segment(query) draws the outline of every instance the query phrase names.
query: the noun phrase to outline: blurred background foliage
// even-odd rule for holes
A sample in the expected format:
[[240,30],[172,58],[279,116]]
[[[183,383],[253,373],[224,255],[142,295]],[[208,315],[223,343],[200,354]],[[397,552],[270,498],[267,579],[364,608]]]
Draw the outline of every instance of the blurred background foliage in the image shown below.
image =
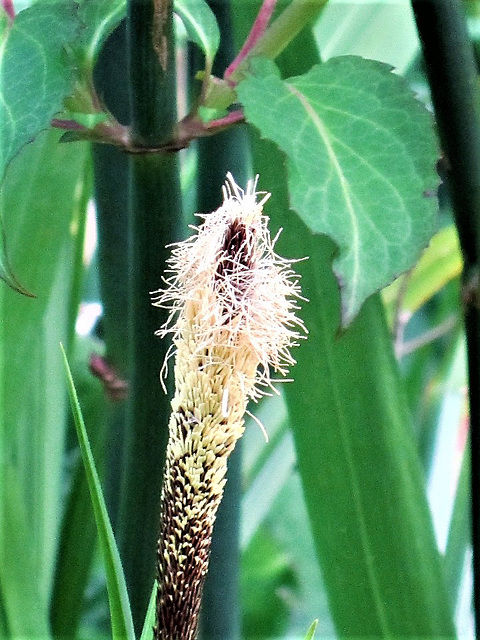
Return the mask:
[[[123,386],[129,375],[127,352],[133,330],[127,309],[128,251],[132,227],[127,215],[129,158],[114,148],[84,143],[58,144],[58,131],[43,132],[12,161],[2,187],[1,206],[13,271],[35,299],[23,297],[4,286],[0,287],[0,364],[2,384],[0,403],[1,498],[0,503],[0,637],[18,638],[76,637],[93,639],[109,636],[109,618],[104,571],[97,547],[95,526],[66,394],[59,342],[66,348],[124,566],[136,630],[140,630],[152,582],[158,494],[168,401],[149,398],[158,422],[158,441],[145,433],[142,447],[129,435],[130,419]],[[345,487],[324,477],[315,497],[317,474],[337,463],[335,448],[342,436],[331,428],[329,409],[320,403],[322,356],[314,339],[299,358],[298,380],[280,395],[266,398],[254,410],[269,434],[268,445],[254,420],[247,419],[246,433],[231,465],[229,488],[217,524],[201,630],[202,639],[302,638],[312,620],[318,618],[317,638],[352,637],[358,608],[366,608],[358,630],[376,629],[378,612],[371,612],[365,602],[353,602],[355,589],[369,591],[360,581],[351,593],[348,586],[362,575],[347,547],[342,559],[322,553],[341,539],[359,539],[358,522],[352,518],[350,531],[336,530],[331,519],[319,542],[323,504],[343,509]],[[353,379],[347,367],[361,367],[361,350],[378,349],[379,371],[356,371],[355,383],[367,406],[375,393],[374,378],[405,400],[408,434],[399,436],[392,446],[405,449],[427,497],[440,557],[431,588],[447,622],[438,621],[438,628],[447,628],[450,614],[459,636],[473,638],[471,552],[469,517],[468,411],[459,283],[462,263],[446,190],[441,185],[439,229],[417,266],[368,302],[343,352],[334,356],[347,372],[341,382],[344,391]],[[303,55],[324,60],[351,53],[386,62],[405,78],[420,100],[431,106],[410,4],[405,0],[365,2],[330,0],[307,37],[294,41],[282,64],[293,69]],[[231,169],[240,184],[259,170],[261,190],[285,179],[281,161],[244,126],[196,143],[177,154],[183,209],[168,200],[161,208],[153,197],[149,216],[170,216],[153,249],[163,261],[163,245],[184,235],[195,211],[207,211],[219,206],[224,173]],[[126,27],[122,22],[104,46],[95,74],[98,91],[120,122],[128,122]],[[329,269],[333,246],[323,239],[308,250],[304,224],[292,213],[282,213],[284,188],[280,185],[267,212],[274,228],[285,226],[280,253],[294,257],[307,254]],[[218,73],[228,64],[257,6],[238,0],[231,13],[226,1],[210,0],[223,34]],[[195,73],[202,65],[177,21],[178,110],[184,114],[192,97]],[[362,467],[375,493],[390,470],[372,454],[372,443],[383,438],[369,424],[350,463]],[[414,525],[402,543],[405,553],[425,554],[425,564],[435,564],[436,548],[418,548]],[[477,51],[480,33],[479,2],[465,2],[470,32]],[[105,355],[111,368],[102,381],[89,370],[90,354]],[[411,504],[411,518],[420,538],[430,526],[421,508]],[[368,532],[386,550],[399,531]],[[308,321],[319,313],[320,293],[309,289]],[[335,585],[335,563],[341,563],[344,582]],[[140,503],[138,515],[129,518],[133,494]],[[383,503],[372,502],[367,509],[382,517]],[[156,384],[164,347],[156,347]],[[410,609],[412,629],[425,613]],[[391,585],[408,580],[406,564]],[[338,323],[338,309],[330,308],[332,326]],[[302,415],[317,435],[301,427]],[[308,263],[303,281],[312,288]],[[148,532],[136,543],[139,526]],[[139,168],[145,175],[163,168]],[[29,3],[14,2],[17,12]],[[382,303],[390,334],[384,329]],[[399,571],[395,561],[385,572]],[[331,277],[332,298],[339,306]],[[162,324],[156,310],[152,322]],[[413,489],[406,501],[418,498]],[[130,475],[124,470],[134,460]],[[148,517],[141,509],[150,504]]]

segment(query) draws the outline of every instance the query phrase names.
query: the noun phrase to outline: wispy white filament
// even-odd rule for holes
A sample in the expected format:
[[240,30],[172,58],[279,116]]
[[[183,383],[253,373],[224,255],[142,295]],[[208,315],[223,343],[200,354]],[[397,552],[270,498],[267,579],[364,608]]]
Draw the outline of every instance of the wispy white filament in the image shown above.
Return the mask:
[[[227,174],[227,180],[223,189],[224,201],[222,206],[214,212],[203,215],[203,225],[193,228],[196,233],[188,239],[174,245],[164,288],[153,293],[155,305],[170,310],[169,320],[157,333],[161,336],[174,333],[174,350],[187,331],[196,345],[196,350],[204,365],[217,360],[219,355],[217,347],[226,347],[230,351],[227,357],[234,367],[234,360],[241,360],[246,350],[255,354],[258,364],[253,385],[247,384],[246,392],[251,398],[263,392],[258,387],[271,386],[270,370],[285,375],[294,361],[289,350],[306,331],[302,322],[295,314],[297,307],[296,300],[300,297],[299,276],[291,269],[291,261],[282,258],[275,253],[274,246],[277,236],[272,242],[268,229],[268,217],[263,214],[263,206],[271,194],[256,191],[258,177],[248,182],[246,189],[242,190],[235,182],[231,174]],[[234,228],[240,228],[242,233],[241,245],[226,248],[226,240]]]

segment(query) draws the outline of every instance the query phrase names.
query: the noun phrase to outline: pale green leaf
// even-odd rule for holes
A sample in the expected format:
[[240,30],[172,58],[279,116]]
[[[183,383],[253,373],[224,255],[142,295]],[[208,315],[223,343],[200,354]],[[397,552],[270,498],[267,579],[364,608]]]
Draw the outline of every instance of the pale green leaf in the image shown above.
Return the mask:
[[69,395],[78,439],[89,486],[103,560],[105,568],[110,609],[112,632],[113,638],[123,638],[129,640],[135,640],[133,625],[125,580],[119,554],[108,515],[99,479],[95,465],[71,373],[65,353],[62,346],[62,350],[67,377]]
[[[88,149],[82,145],[58,145],[59,132],[50,131],[42,133],[12,161],[2,186],[0,208],[4,217],[13,266],[26,287],[36,295],[35,299],[25,297],[0,284],[0,359],[3,363],[0,393],[0,571],[3,606],[7,612],[12,638],[44,637],[43,629],[47,628],[52,579],[57,555],[62,494],[65,470],[63,461],[66,407],[63,367],[57,344],[67,337],[67,310],[70,292],[74,232],[72,223],[80,205],[79,198]],[[1,464],[2,460],[10,460],[8,467]]]
[[263,136],[275,142],[287,156],[291,205],[313,232],[330,236],[340,248],[332,266],[342,290],[342,325],[348,324],[357,314],[365,299],[412,266],[434,232],[437,207],[436,197],[426,197],[439,184],[435,169],[437,150],[431,117],[415,99],[402,79],[392,74],[390,66],[353,56],[345,56],[314,66],[307,74],[282,81],[273,62],[260,58],[252,62],[252,74],[238,85],[238,95],[244,106],[246,118],[258,128]]
[[65,48],[72,40],[78,26],[76,4],[71,0],[61,2],[36,4],[18,14],[11,28],[4,32],[3,41],[0,47],[0,120],[2,131],[0,154],[0,182],[10,160],[43,129],[47,128],[53,116],[61,110],[63,99],[68,94],[73,82],[73,71],[68,61]]
[[80,40],[76,47],[76,52],[80,59],[89,69],[93,69],[94,64],[104,42],[108,36],[124,17],[126,13],[126,0],[84,0],[80,8],[79,17],[83,26]]
[[318,626],[318,620],[314,620],[309,628],[305,637],[305,640],[313,640],[317,626]]
[[396,309],[398,297],[401,297],[401,310],[412,314],[443,288],[449,281],[460,276],[463,267],[463,263],[455,226],[453,224],[436,233],[413,271],[396,280],[383,291],[382,295],[389,317],[392,318]]
[[211,9],[204,0],[175,0],[174,7],[174,11],[179,15],[186,29],[189,39],[200,47],[206,56],[207,65],[211,65],[219,46],[220,40],[220,33],[216,19]]

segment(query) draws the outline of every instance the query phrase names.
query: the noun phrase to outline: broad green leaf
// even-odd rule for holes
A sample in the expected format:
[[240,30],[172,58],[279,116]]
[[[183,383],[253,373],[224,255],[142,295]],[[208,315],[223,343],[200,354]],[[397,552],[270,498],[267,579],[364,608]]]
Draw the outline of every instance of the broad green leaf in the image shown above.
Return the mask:
[[208,5],[204,0],[175,0],[174,5],[174,11],[179,15],[186,29],[189,39],[200,47],[205,54],[207,63],[210,68],[220,43],[220,33],[216,19],[212,11]]
[[407,274],[396,280],[382,292],[382,297],[386,306],[388,315],[391,319],[396,308],[398,296],[401,295],[401,310],[412,314],[436,294],[451,280],[460,276],[463,267],[463,263],[455,225],[452,224],[438,232],[432,239],[429,245],[411,274]]
[[[23,490],[14,469],[9,469],[6,463],[2,475],[3,488],[2,495],[2,521],[0,536],[0,556],[2,563],[0,574],[0,601],[4,610],[5,621],[8,632],[5,638],[34,637],[44,640],[49,637],[48,620],[48,610],[42,588],[38,580],[31,578],[35,575],[36,563],[35,550],[32,548],[36,542],[33,538],[29,524],[30,520],[22,494]],[[28,584],[28,596],[23,592]]]
[[4,32],[0,52],[0,121],[2,129],[2,140],[0,150],[0,182],[10,160],[43,129],[47,128],[53,116],[61,110],[63,98],[70,92],[73,81],[73,71],[66,55],[66,47],[72,40],[78,27],[76,4],[73,0],[37,4],[19,13],[12,26]]
[[307,255],[310,259],[295,265],[302,276],[302,292],[309,300],[300,311],[310,334],[295,352],[297,364],[291,372],[295,382],[284,387],[312,531],[333,618],[339,637],[455,637],[454,629],[425,493],[424,479],[406,403],[379,297],[370,299],[353,324],[339,337],[337,331],[339,319],[339,295],[330,267],[335,248],[327,238],[315,236],[304,226],[298,224],[287,206],[286,181],[280,156],[273,146],[256,140],[254,148],[254,168],[260,175],[259,188],[273,193],[265,208],[274,225],[283,227],[284,231],[278,242],[278,252],[294,259]]
[[305,640],[313,640],[317,626],[318,626],[318,620],[314,620],[309,628],[305,637]]
[[134,632],[125,580],[119,554],[109,519],[99,480],[89,442],[71,373],[65,353],[62,346],[62,350],[67,377],[69,395],[82,456],[89,486],[103,560],[105,567],[110,608],[112,632],[114,638],[125,638],[129,640],[135,640]]
[[273,62],[262,58],[251,62],[251,74],[237,86],[239,98],[244,105],[247,120],[258,128],[262,136],[274,141],[287,156],[290,203],[313,233],[329,235],[340,248],[332,266],[341,288],[342,325],[346,325],[354,319],[366,298],[393,280],[398,274],[411,268],[435,230],[437,205],[436,198],[425,196],[437,187],[438,179],[435,170],[437,147],[430,115],[414,98],[402,79],[392,74],[390,66],[353,56],[344,56],[314,67],[304,75],[282,80]]
[[[1,547],[0,581],[13,637],[35,637],[41,635],[48,622],[48,611],[57,547],[64,473],[64,438],[66,407],[63,368],[57,344],[67,338],[67,310],[71,281],[73,220],[79,204],[78,196],[88,149],[82,145],[69,147],[58,144],[59,133],[51,131],[42,133],[13,160],[2,186],[0,207],[3,215],[14,267],[27,287],[37,296],[33,299],[22,296],[0,283],[0,324],[1,330],[0,357],[8,374],[1,376],[0,403],[0,500],[4,510],[0,522],[16,524],[0,528]],[[25,509],[24,525],[17,524],[21,515],[9,513],[9,509]],[[30,588],[25,589],[26,579]]]

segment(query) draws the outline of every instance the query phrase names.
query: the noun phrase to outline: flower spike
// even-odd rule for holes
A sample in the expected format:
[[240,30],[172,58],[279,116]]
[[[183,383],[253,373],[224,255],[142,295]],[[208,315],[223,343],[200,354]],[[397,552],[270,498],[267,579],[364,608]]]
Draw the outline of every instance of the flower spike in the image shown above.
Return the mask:
[[244,417],[249,399],[256,399],[273,387],[272,371],[285,376],[294,361],[289,351],[307,331],[295,312],[300,295],[299,278],[291,268],[291,262],[277,255],[267,227],[268,219],[263,213],[263,206],[271,194],[256,191],[258,176],[243,190],[236,184],[231,174],[227,174],[227,180],[223,189],[224,203],[217,211],[201,216],[204,220],[192,237],[173,246],[164,288],[152,293],[153,304],[170,310],[168,322],[156,333],[161,336],[173,333],[173,349],[169,356],[175,355],[175,394],[172,404],[162,497],[162,526],[158,549],[158,578],[156,640],[195,640],[203,581],[207,572],[213,524],[223,493],[228,458],[244,430]]

